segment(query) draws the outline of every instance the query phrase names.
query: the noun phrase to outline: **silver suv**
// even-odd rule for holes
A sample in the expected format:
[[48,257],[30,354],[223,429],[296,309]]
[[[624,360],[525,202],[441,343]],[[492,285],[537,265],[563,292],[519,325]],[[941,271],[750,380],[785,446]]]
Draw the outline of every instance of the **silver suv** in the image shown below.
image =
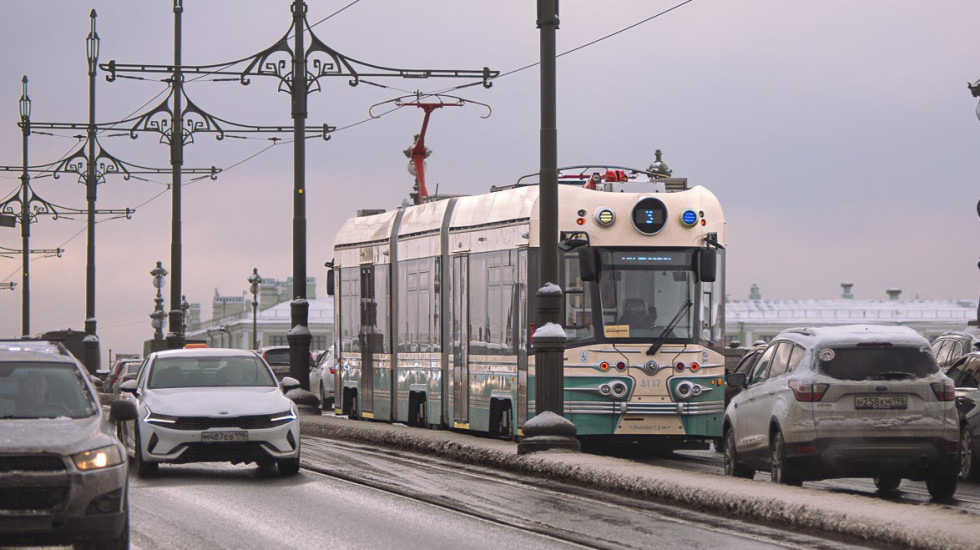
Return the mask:
[[727,406],[723,427],[725,472],[729,475],[752,478],[755,470],[770,470],[773,482],[798,485],[803,481],[845,477],[873,477],[880,492],[896,491],[902,478],[926,481],[931,496],[939,499],[952,497],[956,488],[959,459],[959,433],[953,382],[940,372],[927,341],[908,327],[854,325],[836,327],[789,329],[781,332],[768,346],[750,376],[737,372],[727,376],[727,383],[742,389]]
[[119,401],[112,404],[109,421],[104,417],[99,400],[81,365],[70,356],[39,350],[0,351],[0,441],[0,540],[8,544],[88,544],[97,549],[128,549],[128,480],[125,450],[116,437],[114,422],[135,419],[137,410],[132,403]]

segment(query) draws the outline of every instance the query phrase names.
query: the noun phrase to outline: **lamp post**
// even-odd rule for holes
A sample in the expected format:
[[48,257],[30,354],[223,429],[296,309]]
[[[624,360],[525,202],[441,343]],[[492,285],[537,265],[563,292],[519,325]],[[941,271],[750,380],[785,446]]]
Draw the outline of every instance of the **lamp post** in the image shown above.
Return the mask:
[[253,296],[252,303],[253,314],[252,341],[252,350],[258,350],[257,337],[257,300],[261,278],[257,271],[257,268],[253,268],[253,273],[246,279],[250,284],[250,291]]
[[[563,356],[567,339],[561,325],[562,290],[558,285],[558,188],[556,90],[556,31],[559,25],[558,0],[537,0],[537,25],[540,30],[540,102],[541,106],[539,207],[540,219],[539,236],[540,248],[539,281],[542,286],[536,295],[536,321],[540,334],[532,335],[532,343],[535,355],[535,416],[525,423],[523,430],[526,437],[518,444],[518,454],[549,450],[579,451],[581,446],[575,436],[577,427],[564,417]],[[557,330],[541,330],[550,324],[556,325]]]
[[[980,80],[975,81],[977,82],[967,84],[971,92],[973,97],[980,97]],[[980,325],[980,302],[978,302],[977,315],[977,324]],[[979,101],[975,111],[978,120],[980,120],[980,103]],[[980,214],[980,200],[978,200],[977,205],[977,210],[979,216]],[[978,268],[980,268],[980,263],[978,263]]]
[[22,189],[21,208],[22,264],[22,336],[28,338],[30,323],[29,246],[30,229],[29,198],[29,185],[30,177],[28,171],[28,138],[30,130],[31,101],[27,92],[28,79],[25,74],[22,79],[22,95],[18,102],[22,133],[22,166],[21,185]]
[[165,281],[164,277],[169,274],[163,266],[161,261],[157,261],[156,266],[150,273],[153,277],[153,285],[156,290],[156,296],[154,300],[155,305],[154,310],[149,316],[152,320],[151,325],[154,329],[154,341],[153,350],[155,351],[163,345],[164,337],[163,331],[164,321],[167,316],[163,308],[163,301],[162,290],[165,285]]
[[97,70],[100,39],[96,31],[96,12],[93,8],[90,13],[90,31],[86,39],[86,54],[88,66],[89,88],[89,120],[87,129],[88,147],[88,158],[86,178],[87,221],[86,299],[86,315],[84,326],[86,336],[83,342],[84,362],[89,371],[93,372],[98,368],[100,351],[98,338],[96,334],[95,301],[95,215],[97,180],[96,171],[95,136],[96,132],[95,113],[95,78]]

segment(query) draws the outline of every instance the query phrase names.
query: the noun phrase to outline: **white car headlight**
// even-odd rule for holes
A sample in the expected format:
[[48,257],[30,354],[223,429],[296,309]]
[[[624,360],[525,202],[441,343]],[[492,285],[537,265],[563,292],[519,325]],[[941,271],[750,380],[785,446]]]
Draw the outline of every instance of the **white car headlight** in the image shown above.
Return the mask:
[[113,445],[82,452],[71,456],[77,468],[82,471],[95,470],[115,466],[123,463],[122,455],[117,446]]
[[147,408],[147,415],[143,418],[144,422],[162,425],[165,426],[170,426],[176,424],[178,418],[171,416],[158,414]]
[[291,410],[290,410],[275,414],[270,416],[270,422],[275,423],[285,423],[296,419],[297,417],[296,413]]

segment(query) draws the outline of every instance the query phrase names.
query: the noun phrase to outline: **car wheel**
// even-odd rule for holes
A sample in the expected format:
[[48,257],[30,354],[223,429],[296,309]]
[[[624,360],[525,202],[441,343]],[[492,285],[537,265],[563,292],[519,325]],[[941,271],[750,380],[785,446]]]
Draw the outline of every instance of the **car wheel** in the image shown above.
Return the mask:
[[788,462],[786,458],[784,439],[780,431],[777,430],[772,440],[770,447],[770,460],[771,478],[774,483],[798,486],[802,485],[802,481]]
[[972,435],[967,425],[965,425],[961,428],[960,443],[960,457],[961,461],[960,478],[971,481],[980,481],[980,463],[976,459],[973,452]]
[[729,429],[725,432],[723,445],[724,465],[725,475],[750,479],[754,477],[755,471],[740,464],[735,444],[734,429]]
[[276,461],[280,476],[289,476],[297,474],[300,468],[300,460],[298,456],[296,458],[280,459]]
[[884,493],[891,493],[897,491],[897,490],[901,483],[901,476],[887,475],[873,478],[874,483],[879,492]]
[[138,425],[134,427],[134,457],[138,476],[142,478],[149,477],[158,472],[158,463],[145,461],[142,454],[142,448],[140,432]]
[[951,498],[955,492],[957,487],[958,475],[937,475],[926,479],[927,489],[934,500],[942,500]]

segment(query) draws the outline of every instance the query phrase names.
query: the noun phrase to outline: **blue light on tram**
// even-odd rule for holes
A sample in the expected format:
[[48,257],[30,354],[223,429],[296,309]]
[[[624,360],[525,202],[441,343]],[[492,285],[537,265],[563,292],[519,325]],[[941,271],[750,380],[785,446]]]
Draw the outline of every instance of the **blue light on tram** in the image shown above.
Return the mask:
[[690,227],[696,225],[697,221],[697,213],[692,210],[686,210],[682,213],[681,220],[685,226]]

